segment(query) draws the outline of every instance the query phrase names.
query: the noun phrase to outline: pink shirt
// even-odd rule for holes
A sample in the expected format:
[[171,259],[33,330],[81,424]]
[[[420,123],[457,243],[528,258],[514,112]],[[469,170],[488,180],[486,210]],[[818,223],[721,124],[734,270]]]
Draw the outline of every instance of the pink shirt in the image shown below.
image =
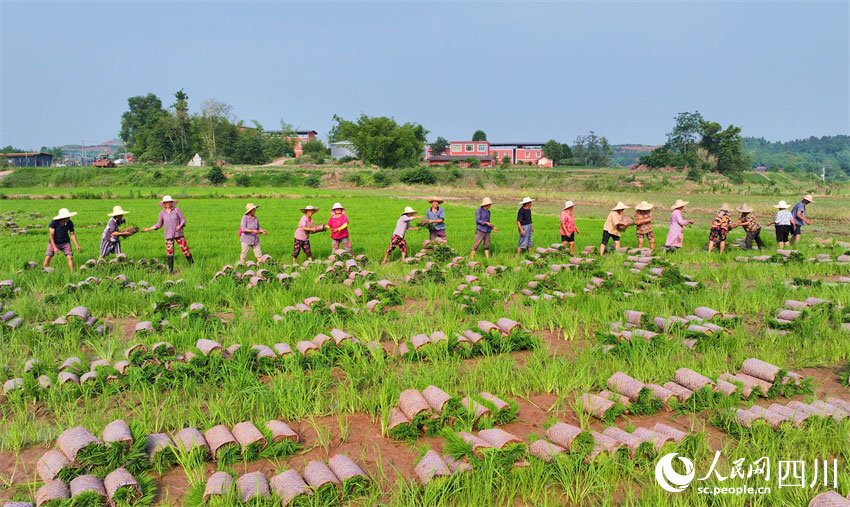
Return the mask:
[[303,215],[300,220],[297,228],[294,235],[294,239],[303,241],[308,240],[308,233],[303,230],[302,231],[302,227],[313,228],[313,223],[312,219],[308,219],[307,215]]
[[575,218],[572,212],[568,210],[563,210],[560,216],[560,234],[567,236],[574,233],[576,230]]
[[683,218],[681,209],[675,209],[671,214],[670,226],[667,237],[665,242],[665,246],[682,247],[684,227],[688,225],[688,221]]
[[344,230],[338,232],[334,232],[335,229],[343,225],[348,223],[348,218],[344,212],[338,216],[333,213],[326,224],[331,228],[331,238],[335,240],[345,238],[349,236],[348,228],[342,229]]

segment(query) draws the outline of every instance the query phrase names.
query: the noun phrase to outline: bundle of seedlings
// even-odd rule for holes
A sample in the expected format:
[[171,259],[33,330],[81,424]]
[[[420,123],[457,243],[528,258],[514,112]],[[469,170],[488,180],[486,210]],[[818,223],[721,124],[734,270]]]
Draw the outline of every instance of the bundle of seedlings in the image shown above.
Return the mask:
[[628,412],[635,415],[650,415],[655,413],[662,409],[662,401],[656,395],[650,387],[622,372],[615,372],[607,381],[608,388],[615,392],[625,396],[630,401],[626,407]]
[[445,274],[443,269],[435,262],[431,261],[426,263],[424,268],[411,270],[407,276],[403,279],[410,285],[425,284],[441,284],[445,282]]
[[507,318],[499,318],[495,324],[488,321],[478,321],[477,326],[482,333],[483,339],[473,347],[473,351],[479,346],[484,349],[489,345],[489,350],[485,350],[482,353],[508,353],[523,350],[535,350],[539,345],[539,340],[527,331],[517,322]]
[[438,414],[439,418],[431,419],[425,423],[425,433],[429,436],[436,436],[442,428],[451,424],[466,412],[459,398],[450,395],[441,389],[433,385],[430,385],[422,391],[422,395],[427,402],[430,408],[434,413]]
[[337,503],[340,497],[340,490],[339,492],[340,481],[326,464],[318,461],[309,461],[302,472],[306,483],[314,490],[313,501],[320,505],[331,505]]
[[13,297],[17,294],[15,290],[15,285],[13,280],[2,280],[0,283],[0,299],[9,299]]
[[120,467],[125,468],[133,474],[137,475],[149,470],[151,466],[146,450],[146,436],[139,423],[135,422],[130,426],[123,419],[117,419],[106,425],[102,433],[102,439],[110,449],[106,464],[101,468],[109,472]]
[[428,402],[421,392],[415,389],[407,389],[400,394],[397,407],[392,407],[388,415],[388,430],[392,438],[399,440],[414,441],[420,436],[427,423],[431,422],[429,427],[433,428],[433,421],[439,421],[440,417],[433,413]]
[[241,501],[241,505],[253,507],[270,507],[274,504],[267,478],[262,472],[250,472],[244,474],[237,479],[236,484],[238,495]]
[[212,457],[217,463],[219,467],[225,467],[239,461],[244,447],[242,447],[230,430],[225,425],[221,424],[212,427],[204,432],[204,438],[209,446]]
[[160,321],[164,319],[173,318],[183,312],[186,307],[186,302],[184,297],[169,291],[157,294],[150,316],[153,321]]
[[445,241],[427,241],[423,243],[422,252],[425,252],[424,258],[438,262],[444,262],[455,258],[457,254],[455,250],[448,245]]
[[151,463],[151,467],[156,473],[161,474],[170,468],[178,462],[178,455],[177,450],[171,438],[166,433],[153,433],[146,436],[145,443],[145,451]]
[[36,463],[36,470],[37,474],[42,481],[47,483],[55,479],[57,479],[67,483],[74,478],[86,472],[82,467],[71,462],[61,450],[51,449],[46,452],[40,457]]
[[71,462],[77,463],[84,467],[100,467],[108,464],[110,456],[110,447],[102,441],[94,436],[89,430],[81,426],[77,426],[64,431],[57,439],[57,444],[59,448]]
[[386,307],[393,306],[397,306],[403,304],[403,299],[394,284],[388,280],[379,280],[376,282],[369,281],[364,284],[363,296],[366,301],[375,300],[380,300],[382,305]]
[[399,351],[404,361],[424,361],[433,358],[445,358],[455,353],[455,348],[457,344],[456,340],[451,340],[441,331],[433,331],[431,335],[419,334],[412,336],[408,342],[403,342],[399,347]]
[[345,500],[364,495],[367,491],[371,482],[369,478],[359,465],[346,455],[342,454],[337,454],[329,459],[328,463],[328,467],[341,482],[342,493],[344,501]]
[[103,481],[105,491],[111,507],[145,507],[153,504],[156,494],[155,484],[153,478],[146,474],[134,476],[126,468],[118,468],[106,476]]
[[70,507],[106,507],[108,502],[107,499],[107,494],[102,480],[92,475],[82,475],[70,481],[69,486],[71,500]]
[[197,428],[193,427],[187,427],[174,434],[173,439],[175,446],[175,452],[177,456],[179,464],[186,470],[194,470],[204,465],[211,458],[209,446],[206,440]]
[[203,485],[199,484],[192,489],[187,497],[186,504],[196,506],[207,505],[211,507],[232,507],[240,504],[241,499],[238,491],[236,487],[236,481],[231,473],[223,471],[217,471],[212,474]]
[[435,488],[442,488],[452,473],[446,461],[435,450],[427,449],[419,458],[414,469],[416,474],[423,486]]
[[[686,401],[680,403],[674,408],[678,410],[694,412],[707,410],[713,408],[724,394],[715,390],[715,383],[708,378],[694,371],[687,368],[680,368],[675,371],[674,378],[675,383],[686,390],[690,392]],[[663,385],[669,389],[667,384]]]
[[507,424],[515,420],[518,414],[519,406],[514,400],[505,401],[488,392],[482,392],[477,396],[472,396],[491,412],[494,424],[501,425]]
[[741,373],[772,384],[764,394],[769,398],[773,398],[778,396],[789,397],[805,394],[814,394],[813,383],[813,377],[803,377],[796,373],[755,358],[748,358],[742,364],[741,369]]
[[468,461],[473,468],[483,465],[501,470],[508,470],[524,459],[526,446],[518,437],[498,428],[480,430],[477,436],[467,432],[456,432],[451,428],[445,428],[442,433],[445,440],[444,452],[456,459]]
[[583,411],[604,422],[610,422],[621,415],[626,411],[626,407],[619,401],[613,401],[591,393],[584,393],[578,400],[580,406]]
[[271,489],[280,500],[283,506],[304,507],[308,507],[312,505],[312,499],[313,491],[306,483],[300,474],[294,469],[289,469],[271,478],[270,483]]
[[489,287],[485,284],[475,281],[472,285],[465,283],[458,285],[457,289],[452,293],[451,300],[466,313],[471,314],[478,314],[493,308],[495,304],[503,299],[501,291]]
[[266,441],[266,446],[260,453],[260,459],[270,459],[281,458],[294,455],[302,449],[297,433],[290,428],[286,423],[278,420],[270,420],[258,428],[263,435]]
[[546,431],[546,438],[555,444],[572,453],[579,455],[583,459],[593,448],[595,443],[591,432],[587,431],[566,423],[561,422],[545,423]]

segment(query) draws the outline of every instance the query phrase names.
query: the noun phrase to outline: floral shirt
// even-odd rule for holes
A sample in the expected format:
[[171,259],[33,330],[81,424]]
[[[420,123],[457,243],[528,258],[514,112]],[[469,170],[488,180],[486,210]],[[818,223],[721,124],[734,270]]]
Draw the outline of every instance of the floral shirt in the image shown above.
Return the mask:
[[728,230],[731,224],[731,220],[729,212],[724,210],[719,210],[716,214],[712,224],[712,229],[719,229]]
[[742,227],[748,232],[754,232],[760,229],[761,225],[752,213],[750,213],[740,219]]
[[641,211],[639,210],[635,212],[634,221],[636,225],[636,234],[640,235],[652,233],[652,214],[650,210],[645,210]]
[[562,210],[560,217],[560,234],[566,236],[572,234],[576,231],[576,227],[575,218],[572,212],[568,210]]

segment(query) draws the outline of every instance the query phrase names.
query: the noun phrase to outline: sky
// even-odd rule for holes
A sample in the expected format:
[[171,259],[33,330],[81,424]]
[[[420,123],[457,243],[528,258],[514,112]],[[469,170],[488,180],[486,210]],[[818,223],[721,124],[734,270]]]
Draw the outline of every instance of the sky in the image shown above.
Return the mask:
[[186,90],[193,113],[209,97],[231,105],[237,120],[257,120],[266,128],[279,128],[281,121],[327,136],[334,113],[348,120],[364,114],[420,123],[431,132],[428,139],[468,140],[477,128],[486,131],[489,141],[571,141],[591,129],[614,143],[662,144],[678,112],[699,110],[706,119],[743,126],[743,135],[778,140],[850,133],[850,2],[706,2],[702,1],[594,2],[256,2],[53,2],[0,0],[0,144],[26,149],[74,143],[96,144],[117,137],[128,97],[153,93],[169,106],[177,89]]

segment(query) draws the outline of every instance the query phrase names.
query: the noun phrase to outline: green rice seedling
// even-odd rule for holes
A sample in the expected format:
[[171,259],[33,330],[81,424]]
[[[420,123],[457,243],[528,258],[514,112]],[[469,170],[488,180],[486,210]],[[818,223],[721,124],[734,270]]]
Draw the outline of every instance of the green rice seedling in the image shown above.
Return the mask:
[[645,387],[639,391],[637,399],[629,403],[627,407],[628,412],[635,415],[650,415],[655,413],[662,409],[663,407],[662,401],[654,395],[652,391],[649,388]]
[[480,396],[474,396],[474,399],[490,410],[492,417],[492,423],[496,425],[502,425],[507,424],[516,419],[519,409],[519,405],[513,400],[507,400],[506,402],[508,405],[498,409],[496,405],[491,401]]
[[107,507],[107,501],[105,497],[98,493],[93,491],[86,491],[68,500],[63,506],[67,505],[69,507]]
[[173,466],[178,463],[178,457],[175,448],[171,446],[167,446],[156,451],[154,455],[150,457],[151,465],[151,469],[158,474],[163,474]]
[[[687,401],[683,403],[679,402],[672,404],[675,409],[684,412],[701,412],[715,407],[722,394],[714,391],[709,384],[697,391],[695,391]],[[752,392],[755,394],[755,390]]]
[[272,438],[272,434],[263,425],[258,427],[266,438],[268,443],[264,449],[260,452],[259,459],[274,459],[283,458],[294,455],[302,450],[303,446],[296,442],[289,439],[281,439],[276,441]]
[[849,362],[839,370],[838,373],[839,382],[846,387],[850,387],[850,362]]
[[[216,461],[218,470],[222,470],[222,467],[227,467],[239,461],[242,457],[242,453],[240,447],[237,443],[231,442],[232,443],[227,443],[218,448],[216,452]],[[254,460],[258,459],[257,455]]]
[[73,463],[63,468],[56,474],[55,478],[64,481],[62,482],[70,483],[70,481],[79,476],[88,473],[87,467],[77,466]]
[[91,443],[77,452],[75,461],[79,463],[84,467],[101,467],[109,464],[111,450],[109,445],[101,443]]
[[141,497],[136,498],[137,494],[136,489],[128,486],[124,486],[117,489],[113,495],[112,500],[114,507],[147,507],[153,505],[156,495],[156,485],[153,477],[148,474],[137,475],[133,474],[140,488],[142,493]]
[[479,464],[482,462],[482,457],[475,453],[472,445],[456,434],[455,430],[450,427],[446,427],[440,432],[446,443],[443,448],[443,454],[448,454],[459,460],[469,460],[470,463]]

